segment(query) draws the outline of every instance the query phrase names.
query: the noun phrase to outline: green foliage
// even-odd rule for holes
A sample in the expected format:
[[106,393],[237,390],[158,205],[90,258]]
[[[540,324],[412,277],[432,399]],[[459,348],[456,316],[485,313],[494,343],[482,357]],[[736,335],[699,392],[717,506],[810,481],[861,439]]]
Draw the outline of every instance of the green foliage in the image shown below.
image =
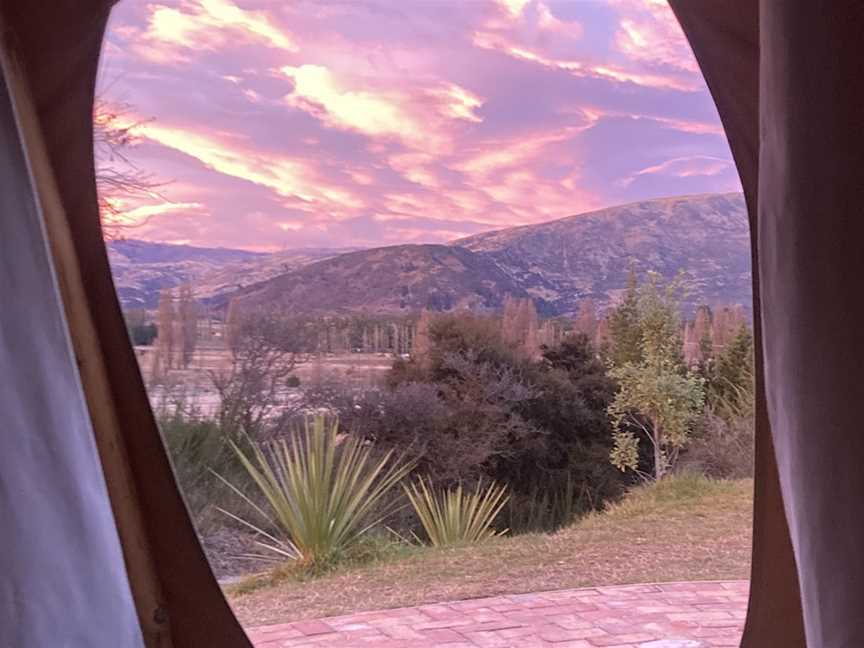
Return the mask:
[[578,489],[573,479],[569,479],[562,484],[556,484],[543,488],[537,487],[529,493],[510,497],[501,517],[508,528],[514,534],[555,531],[570,525],[581,515],[595,507],[590,500],[590,490]]
[[429,540],[433,546],[444,546],[480,543],[502,534],[507,531],[496,531],[492,523],[508,501],[507,488],[493,483],[484,488],[481,483],[473,493],[465,492],[461,484],[453,488],[441,491],[437,491],[422,478],[404,488],[406,494],[423,526]]
[[484,480],[504,484],[517,502],[554,497],[570,483],[580,495],[578,502],[585,507],[600,506],[604,500],[619,493],[622,478],[608,461],[613,431],[606,411],[614,395],[614,383],[606,376],[606,369],[584,335],[569,336],[557,347],[544,349],[541,359],[529,358],[503,343],[499,325],[493,319],[467,315],[437,317],[430,327],[428,351],[422,361],[397,361],[388,378],[388,388],[317,403],[337,411],[346,428],[354,434],[415,458],[420,471],[436,489]]
[[252,497],[225,480],[267,523],[266,529],[230,513],[235,518],[266,538],[267,542],[258,543],[281,557],[299,561],[307,565],[325,565],[351,549],[369,529],[382,521],[392,509],[386,502],[389,491],[412,470],[412,463],[394,458],[392,450],[375,459],[372,447],[357,438],[340,435],[338,421],[318,416],[306,420],[302,431],[270,443],[253,443],[249,452],[232,443],[232,447],[266,503],[259,506]]
[[155,323],[148,320],[147,312],[143,309],[130,309],[124,313],[128,333],[131,341],[134,346],[150,346],[158,335],[158,329]]
[[624,299],[610,315],[608,319],[609,326],[610,342],[608,350],[608,360],[614,366],[622,366],[628,363],[639,363],[642,358],[642,330],[640,325],[638,280],[635,270],[631,268],[628,278],[628,284]]
[[619,381],[620,390],[608,411],[616,427],[615,446],[610,456],[613,464],[620,469],[638,470],[638,438],[632,429],[636,428],[646,436],[654,448],[654,476],[657,480],[664,475],[674,461],[674,456],[689,440],[692,426],[701,412],[704,404],[701,380],[693,374],[682,375],[672,368],[644,363],[639,365],[629,364],[610,373]]
[[[629,469],[639,471],[640,438],[647,439],[653,451],[653,477],[658,480],[668,471],[680,451],[689,440],[693,424],[704,407],[704,392],[702,379],[684,367],[681,351],[680,298],[681,287],[678,279],[664,287],[657,273],[649,273],[644,283],[635,288],[635,327],[640,333],[639,360],[628,359],[623,365],[614,365],[609,374],[618,382],[619,389],[608,410],[615,428],[615,444],[610,456],[612,463],[621,470]],[[625,309],[630,310],[634,304],[627,304]]]
[[612,519],[619,523],[627,519],[660,515],[668,516],[695,502],[709,498],[729,496],[740,491],[743,482],[711,479],[694,471],[671,475],[660,481],[641,484],[629,490],[624,498],[609,506],[603,513],[586,522],[596,522],[599,518]]
[[705,383],[705,411],[699,422],[692,442],[688,447],[683,463],[692,470],[697,470],[711,477],[726,478],[752,477],[754,457],[754,390],[753,367],[753,339],[749,329],[744,325],[736,336],[713,358],[708,352],[702,356],[707,358],[699,368]]
[[713,357],[703,370],[706,382],[706,402],[711,410],[726,418],[735,417],[752,409],[753,389],[753,335],[747,327],[742,327],[733,340],[714,359]]
[[200,531],[205,532],[217,524],[217,508],[225,505],[233,499],[233,492],[216,477],[215,473],[223,475],[235,484],[248,485],[248,478],[230,446],[228,437],[215,422],[187,412],[178,406],[171,411],[162,412],[158,421],[174,470],[175,475],[193,519]]
[[158,330],[156,324],[152,322],[133,325],[129,327],[129,333],[133,346],[150,346],[158,335]]

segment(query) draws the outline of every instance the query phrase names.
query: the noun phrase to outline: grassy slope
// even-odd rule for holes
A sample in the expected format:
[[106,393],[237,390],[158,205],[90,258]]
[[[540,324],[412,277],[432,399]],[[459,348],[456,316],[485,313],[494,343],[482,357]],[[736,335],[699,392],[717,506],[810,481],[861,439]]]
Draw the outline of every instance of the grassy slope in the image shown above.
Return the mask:
[[711,579],[744,579],[749,575],[752,481],[714,482],[694,477],[680,477],[656,486],[639,488],[605,512],[591,516],[556,534],[536,534],[500,539],[481,546],[446,549],[408,549],[376,563],[348,568],[304,583],[291,577],[260,588],[236,587],[228,593],[233,607],[244,624],[259,625],[359,611],[485,596],[609,584]]

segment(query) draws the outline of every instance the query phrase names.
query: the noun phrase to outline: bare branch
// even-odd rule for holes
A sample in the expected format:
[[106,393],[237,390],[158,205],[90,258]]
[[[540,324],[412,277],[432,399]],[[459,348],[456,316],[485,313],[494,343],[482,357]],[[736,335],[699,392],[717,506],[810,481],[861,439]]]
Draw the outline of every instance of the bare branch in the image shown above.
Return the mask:
[[96,164],[96,181],[105,238],[118,238],[126,230],[143,226],[153,217],[148,217],[132,222],[125,218],[123,210],[117,205],[120,200],[128,198],[146,198],[166,200],[158,191],[169,183],[157,179],[154,175],[141,169],[130,160],[126,152],[140,140],[134,131],[149,120],[132,119],[133,108],[127,103],[110,103],[102,97],[97,97],[94,106],[94,152]]

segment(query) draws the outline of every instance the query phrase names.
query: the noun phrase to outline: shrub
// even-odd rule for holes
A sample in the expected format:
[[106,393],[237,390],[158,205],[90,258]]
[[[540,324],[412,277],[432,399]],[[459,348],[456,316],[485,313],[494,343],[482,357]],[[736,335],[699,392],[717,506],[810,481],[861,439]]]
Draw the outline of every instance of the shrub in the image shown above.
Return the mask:
[[130,325],[128,329],[131,341],[134,346],[148,346],[152,344],[158,334],[156,323],[150,323]]
[[[710,406],[700,420],[695,437],[683,458],[683,467],[688,470],[696,470],[708,476],[718,478],[733,478],[752,477],[754,469],[754,425],[755,403],[752,370],[746,355],[746,346],[750,344],[748,331],[743,330],[727,353],[722,354],[716,366],[721,370],[713,373],[714,382],[709,382]],[[732,364],[727,358],[739,357],[736,373],[727,370]],[[725,375],[725,379],[717,380],[717,376]]]
[[336,410],[348,431],[383,448],[405,453],[417,462],[418,470],[434,489],[485,480],[506,485],[515,502],[546,501],[548,506],[569,483],[579,495],[578,507],[598,506],[621,490],[622,478],[608,462],[612,433],[606,410],[614,395],[614,384],[606,375],[605,367],[584,335],[570,336],[555,348],[545,348],[539,361],[516,352],[503,343],[496,320],[470,315],[440,316],[430,324],[428,346],[422,359],[395,362],[384,389],[354,395],[343,392],[315,403]]
[[746,415],[723,417],[709,411],[702,418],[699,428],[699,432],[681,459],[681,469],[688,471],[697,471],[709,477],[727,479],[735,479],[753,476],[754,464],[754,425],[752,416]]
[[364,533],[386,517],[387,511],[380,508],[391,488],[404,478],[413,467],[411,463],[394,457],[392,450],[373,460],[373,448],[356,437],[340,436],[338,420],[318,416],[306,420],[303,430],[291,436],[267,443],[252,443],[250,452],[245,451],[236,444],[231,445],[267,504],[259,506],[252,497],[226,480],[233,490],[267,522],[266,529],[236,515],[227,513],[268,539],[260,544],[281,557],[299,561],[307,565],[323,566],[337,559],[358,542]]
[[586,491],[577,489],[575,483],[571,478],[562,484],[556,484],[543,488],[536,488],[530,493],[511,497],[501,515],[502,521],[513,534],[555,531],[570,525],[581,515],[596,507],[586,495]]
[[194,412],[187,412],[178,405],[172,411],[163,410],[158,419],[160,429],[173,465],[175,475],[191,515],[199,531],[206,534],[216,526],[220,526],[221,517],[216,510],[234,498],[232,492],[214,473],[222,475],[238,485],[247,486],[249,481],[246,474],[230,446],[228,437],[216,422],[201,417]]
[[493,483],[484,489],[481,483],[473,493],[465,492],[461,484],[454,488],[440,491],[436,491],[421,478],[417,482],[405,487],[405,492],[423,526],[429,540],[433,546],[443,546],[480,543],[502,534],[507,531],[496,531],[493,522],[507,502],[508,497],[506,488]]

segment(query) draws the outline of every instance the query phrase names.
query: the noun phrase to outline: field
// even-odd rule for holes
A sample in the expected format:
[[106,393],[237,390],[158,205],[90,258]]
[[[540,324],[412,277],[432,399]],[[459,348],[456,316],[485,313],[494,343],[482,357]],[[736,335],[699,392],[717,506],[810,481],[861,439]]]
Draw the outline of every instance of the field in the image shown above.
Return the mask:
[[[211,375],[230,369],[231,355],[220,341],[205,342],[199,344],[187,368],[173,368],[159,381],[154,380],[153,369],[154,347],[140,346],[135,349],[141,371],[147,385],[152,405],[157,411],[176,402],[181,401],[204,415],[212,415],[218,406],[218,396],[214,390]],[[294,374],[300,379],[302,385],[308,385],[316,381],[331,380],[347,385],[362,387],[376,385],[385,372],[392,366],[394,355],[385,353],[346,353],[301,357]]]
[[499,539],[484,545],[445,549],[396,546],[370,562],[313,578],[284,569],[272,574],[249,578],[225,588],[233,607],[243,624],[256,625],[378,609],[477,597],[609,584],[748,578],[751,536],[752,480],[712,481],[699,477],[674,477],[656,486],[638,487],[621,502],[555,534],[533,534]]

